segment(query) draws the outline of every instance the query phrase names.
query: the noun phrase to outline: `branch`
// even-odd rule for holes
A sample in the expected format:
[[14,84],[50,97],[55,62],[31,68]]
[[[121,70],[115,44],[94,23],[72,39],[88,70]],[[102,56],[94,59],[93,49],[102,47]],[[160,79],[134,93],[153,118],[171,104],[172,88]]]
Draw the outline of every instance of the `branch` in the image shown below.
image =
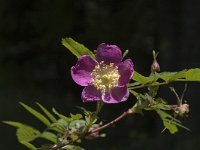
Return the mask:
[[127,111],[123,113],[122,114],[112,121],[104,125],[94,129],[87,133],[90,134],[88,135],[95,133],[95,132],[99,132],[99,131],[104,129],[110,127],[116,123],[129,114],[129,112]]
[[56,146],[49,149],[50,150],[56,150],[64,147],[64,146],[72,144],[78,140],[85,137],[86,136],[90,135],[94,133],[99,132],[99,131],[112,126],[123,118],[129,114],[130,114],[130,113],[129,109],[128,111],[126,111],[116,118],[110,122],[106,124],[92,130],[87,132],[87,133],[81,135],[75,139],[65,143],[62,143]]

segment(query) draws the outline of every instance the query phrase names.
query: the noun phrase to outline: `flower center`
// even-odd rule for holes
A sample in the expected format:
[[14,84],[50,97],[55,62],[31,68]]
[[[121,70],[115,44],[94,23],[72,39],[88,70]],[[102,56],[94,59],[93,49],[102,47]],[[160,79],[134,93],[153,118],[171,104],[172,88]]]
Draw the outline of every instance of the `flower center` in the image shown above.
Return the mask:
[[92,78],[92,84],[99,90],[101,90],[105,92],[106,91],[108,91],[114,87],[116,87],[118,85],[118,81],[120,77],[118,70],[118,68],[116,65],[115,67],[113,63],[108,64],[110,65],[104,64],[103,60],[102,62],[101,62],[97,65],[95,67],[91,74]]

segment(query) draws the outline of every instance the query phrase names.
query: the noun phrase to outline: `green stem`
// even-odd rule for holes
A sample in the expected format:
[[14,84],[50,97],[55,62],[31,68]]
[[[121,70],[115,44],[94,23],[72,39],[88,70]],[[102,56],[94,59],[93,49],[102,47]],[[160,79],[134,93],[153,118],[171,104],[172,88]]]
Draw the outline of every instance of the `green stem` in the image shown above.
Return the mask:
[[96,112],[96,116],[99,114],[102,108],[104,103],[102,102],[104,101],[97,101]]
[[146,84],[132,87],[129,87],[130,90],[132,90],[146,87],[153,86],[157,86],[169,84],[169,82],[164,82],[160,83],[148,84]]
[[130,91],[131,90],[147,87],[152,86],[157,86],[164,85],[174,82],[188,82],[188,80],[184,79],[176,79],[176,80],[168,82],[160,82],[162,83],[157,82],[150,84],[144,84],[136,86],[129,87]]

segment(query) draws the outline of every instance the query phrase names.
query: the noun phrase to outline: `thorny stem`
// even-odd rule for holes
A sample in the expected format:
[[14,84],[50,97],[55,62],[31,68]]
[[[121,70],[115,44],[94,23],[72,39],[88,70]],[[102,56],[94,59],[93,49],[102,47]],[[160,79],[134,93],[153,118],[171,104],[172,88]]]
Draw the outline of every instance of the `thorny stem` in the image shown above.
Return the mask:
[[94,129],[87,133],[89,134],[89,135],[93,133],[99,132],[99,131],[104,129],[110,127],[116,123],[129,114],[129,113],[130,112],[126,111],[123,113],[115,119],[112,121],[104,125]]
[[[110,122],[106,124],[92,130],[87,132],[87,133],[81,135],[75,139],[65,143],[62,143],[56,146],[49,149],[50,150],[56,150],[64,147],[64,146],[72,144],[78,140],[85,137],[86,136],[87,136],[100,131],[104,129],[112,126],[123,118],[129,114],[130,114],[130,113],[129,109],[128,111],[126,111],[116,118]],[[132,114],[135,112],[131,112]]]

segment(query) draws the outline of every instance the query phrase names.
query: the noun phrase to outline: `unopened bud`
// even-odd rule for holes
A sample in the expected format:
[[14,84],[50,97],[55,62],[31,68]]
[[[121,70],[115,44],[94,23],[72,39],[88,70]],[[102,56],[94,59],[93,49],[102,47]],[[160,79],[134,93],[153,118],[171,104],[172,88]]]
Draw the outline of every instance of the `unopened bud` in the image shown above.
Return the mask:
[[156,59],[155,58],[151,66],[151,71],[154,72],[159,72],[160,70],[160,66]]
[[153,51],[153,62],[151,66],[151,71],[154,72],[159,72],[160,71],[160,67],[159,62],[158,64],[156,57],[157,59],[158,53],[155,53],[155,51]]

